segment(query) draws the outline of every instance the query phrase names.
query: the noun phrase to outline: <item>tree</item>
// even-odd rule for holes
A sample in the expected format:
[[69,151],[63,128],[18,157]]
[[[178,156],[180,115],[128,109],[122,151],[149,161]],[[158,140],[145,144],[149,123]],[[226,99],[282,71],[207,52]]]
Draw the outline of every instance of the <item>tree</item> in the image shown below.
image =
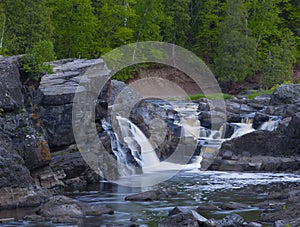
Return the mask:
[[171,18],[166,16],[164,12],[164,7],[163,0],[140,0],[134,7],[137,16],[136,21],[136,26],[133,26],[135,31],[134,40],[137,41],[162,41],[161,28],[162,23],[168,24],[166,23],[171,23]]
[[291,81],[293,72],[293,67],[296,61],[296,47],[295,40],[292,33],[287,29],[284,36],[284,39],[282,39],[282,43],[274,45],[275,46],[270,47],[267,58],[265,60],[262,69],[262,74],[261,81],[264,86],[268,88],[281,83],[285,81]]
[[99,22],[97,37],[97,48],[99,55],[104,54],[117,47],[133,42],[134,38],[134,30],[136,18],[135,10],[133,8],[134,3],[135,5],[135,0],[116,1],[106,0],[102,0],[100,9],[96,9]]
[[247,12],[244,4],[239,0],[230,0],[228,4],[227,15],[224,21],[220,26],[220,32],[219,45],[217,49],[217,56],[214,63],[214,68],[218,79],[224,81],[239,81],[244,80],[247,76],[252,75],[255,71],[255,40],[249,36],[250,32],[247,23]]
[[172,22],[170,24],[169,21],[168,21],[162,24],[162,34],[164,38],[163,40],[166,42],[172,43],[183,47],[187,47],[188,45],[188,39],[187,39],[190,28],[190,15],[189,8],[191,0],[164,0],[165,10],[165,12],[166,16],[172,18]]
[[6,50],[6,54],[12,55],[21,54],[25,53],[26,49],[31,49],[36,42],[43,40],[50,40],[52,31],[51,26],[51,12],[48,6],[46,0],[2,0],[1,4],[4,12],[5,16],[1,18],[2,22],[0,22],[2,25],[5,17],[5,33],[2,29],[3,38],[2,45]]
[[97,28],[97,19],[94,14],[94,10],[91,4],[91,0],[51,0],[51,7],[53,11],[52,20],[54,27],[54,35],[53,35],[55,42],[54,41],[55,50],[57,54],[58,58],[83,57],[89,58],[93,56],[95,47],[95,39]]
[[223,1],[213,0],[205,0],[203,1],[193,0],[190,5],[191,17],[191,22],[190,24],[191,28],[189,34],[189,49],[190,49],[204,60],[208,64],[212,64],[216,54],[216,48],[218,44],[220,22],[224,20],[226,5],[227,7],[227,3]]

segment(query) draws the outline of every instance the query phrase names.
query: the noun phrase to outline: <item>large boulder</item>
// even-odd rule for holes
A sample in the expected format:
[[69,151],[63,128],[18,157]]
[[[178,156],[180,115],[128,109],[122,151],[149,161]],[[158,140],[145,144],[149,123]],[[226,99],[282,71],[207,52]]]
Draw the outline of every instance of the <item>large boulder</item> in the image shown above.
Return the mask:
[[77,223],[86,216],[100,216],[103,214],[112,214],[115,212],[105,206],[99,205],[92,205],[75,200],[68,197],[58,195],[60,196],[55,196],[48,198],[46,202],[40,206],[36,213],[37,215],[32,216],[27,219],[35,219],[33,220],[40,219],[49,220],[55,222],[68,222],[68,223],[72,222]]
[[[100,88],[93,87],[100,83],[99,81],[107,81],[109,78],[110,72],[107,68],[102,59],[89,60],[81,59],[68,59],[50,63],[53,67],[54,74],[48,74],[42,77],[39,88],[39,92],[35,92],[40,98],[35,99],[39,101],[40,109],[40,113],[42,117],[42,122],[44,126],[48,141],[51,148],[57,148],[70,145],[75,143],[73,132],[72,121],[73,99],[76,92],[85,92],[92,87],[95,91],[100,92]],[[105,102],[107,98],[108,90],[108,82],[103,88],[99,95],[100,99],[95,106],[96,111],[98,109],[102,110],[105,106]],[[93,67],[97,67],[97,72],[87,71]],[[79,82],[84,82],[84,86],[79,86]],[[98,81],[95,83],[92,80]]]
[[295,141],[289,136],[281,132],[263,131],[256,131],[223,143],[218,154],[209,167],[209,170],[232,171],[292,171],[300,169],[299,157],[291,148],[291,141]]
[[300,84],[283,84],[276,88],[273,94],[272,95],[270,103],[272,105],[286,104],[290,104],[300,98]]

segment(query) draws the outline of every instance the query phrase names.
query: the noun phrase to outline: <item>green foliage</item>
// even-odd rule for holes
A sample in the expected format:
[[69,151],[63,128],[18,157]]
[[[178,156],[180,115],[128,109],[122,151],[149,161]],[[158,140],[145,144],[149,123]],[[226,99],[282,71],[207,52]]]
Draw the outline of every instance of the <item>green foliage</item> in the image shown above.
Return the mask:
[[0,118],[4,112],[4,109],[2,108],[0,108]]
[[191,29],[189,35],[189,48],[195,53],[199,56],[208,64],[212,64],[213,60],[216,56],[216,49],[218,45],[219,33],[220,33],[219,28],[221,21],[223,21],[226,13],[227,1],[209,0],[200,1],[196,0],[191,0]]
[[247,76],[252,75],[255,71],[255,42],[253,38],[249,36],[250,32],[247,26],[247,20],[245,6],[241,1],[237,0],[230,0],[229,2],[227,16],[225,20],[221,23],[220,28],[220,34],[219,45],[217,49],[217,56],[215,60],[215,72],[219,80],[224,81],[240,81],[244,80]]
[[268,55],[265,60],[264,64],[262,68],[262,72],[261,83],[266,87],[271,87],[277,84],[281,83],[286,80],[291,80],[293,72],[293,66],[296,62],[296,51],[294,39],[289,31],[286,31],[285,36],[286,38],[279,44],[277,44],[272,47],[270,47]]
[[263,89],[261,90],[260,90],[256,92],[252,93],[247,96],[248,99],[255,99],[257,97],[264,95],[271,95],[274,91],[273,89],[269,89],[265,90],[267,89]]
[[102,7],[99,9],[97,9],[99,13],[97,14],[98,18],[98,24],[99,26],[97,32],[97,49],[100,55],[102,55],[108,52],[113,49],[129,43],[132,43],[134,39],[134,31],[133,27],[136,27],[136,22],[137,16],[133,7],[135,0],[120,1],[102,0]]
[[27,49],[31,49],[35,43],[41,40],[50,40],[52,32],[51,21],[51,11],[47,4],[48,0],[31,1],[33,0],[1,0],[1,7],[5,13],[6,17],[5,31],[4,33],[3,46],[5,49],[5,53],[9,55],[24,54]]
[[191,95],[186,98],[188,100],[199,100],[201,98],[206,98],[212,100],[227,100],[232,98],[232,96],[228,94],[220,93],[216,93],[218,94],[210,94],[204,95],[206,94],[201,94]]
[[44,63],[50,61],[55,60],[55,56],[54,49],[53,45],[51,41],[40,41],[33,46],[32,50],[24,55],[21,60],[22,70],[31,75],[34,79],[38,80],[39,76],[42,74],[48,73],[52,73],[52,67],[49,65]]
[[165,15],[171,19],[171,24],[169,20],[164,22],[162,25],[162,34],[164,38],[163,40],[166,42],[173,43],[180,46],[184,47],[188,47],[187,40],[188,35],[190,28],[190,21],[191,17],[189,12],[190,6],[190,0],[164,0],[165,10]]
[[90,0],[51,0],[52,16],[52,21],[54,28],[54,40],[55,50],[58,58],[62,58],[79,57],[89,58],[94,56],[95,48],[94,44],[97,34],[97,19],[94,14],[94,10]]
[[[291,78],[293,67],[300,62],[300,0],[294,0],[196,0],[84,0],[0,0],[0,55],[9,55],[26,54],[23,60],[25,70],[36,75],[47,70],[41,67],[41,61],[32,56],[34,46],[42,40],[52,40],[57,58],[97,58],[120,46],[139,41],[163,41],[179,45],[188,48],[210,65],[220,81],[240,81],[253,75],[261,75],[261,83],[263,88],[269,88]],[[126,68],[115,77],[125,81],[139,72],[139,67]],[[157,56],[165,54],[154,49],[153,55]]]

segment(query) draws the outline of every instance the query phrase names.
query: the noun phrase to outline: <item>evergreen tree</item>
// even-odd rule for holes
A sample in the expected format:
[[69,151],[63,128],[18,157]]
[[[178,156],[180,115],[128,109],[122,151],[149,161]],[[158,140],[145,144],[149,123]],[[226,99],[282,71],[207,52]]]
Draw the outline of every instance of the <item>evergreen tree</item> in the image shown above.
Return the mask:
[[261,81],[264,86],[268,88],[281,83],[285,81],[291,81],[293,72],[293,67],[296,61],[296,47],[295,40],[292,33],[287,29],[284,34],[284,38],[282,39],[282,43],[274,45],[269,49],[268,55],[264,62],[261,73],[262,73]]
[[6,54],[12,55],[21,54],[25,53],[26,49],[32,49],[34,44],[42,40],[50,40],[52,31],[51,26],[51,12],[48,6],[46,0],[2,0],[1,4],[3,9],[4,17],[0,18],[0,20],[5,20],[5,30],[2,42],[2,47],[6,50]]
[[188,34],[190,30],[190,18],[191,20],[189,9],[190,11],[190,4],[191,0],[164,0],[165,10],[165,12],[166,16],[171,18],[173,22],[169,23],[169,21],[168,21],[162,25],[162,32],[164,39],[162,39],[166,42],[173,43],[180,46],[185,47],[189,46],[188,45]]
[[102,0],[101,5],[102,5],[101,9],[97,9],[97,14],[99,22],[98,32],[97,36],[97,48],[100,55],[104,54],[117,47],[133,42],[134,38],[134,31],[133,27],[136,27],[135,22],[137,17],[133,8],[135,0],[116,1],[106,0]]
[[220,34],[219,45],[217,49],[217,56],[215,60],[214,66],[216,75],[219,80],[226,81],[239,81],[244,80],[247,76],[252,75],[255,71],[255,40],[249,36],[250,32],[247,23],[247,15],[245,7],[243,3],[239,0],[230,0],[228,4],[227,15],[225,19],[222,23],[220,27]]
[[202,0],[204,1],[193,0],[190,7],[191,15],[191,29],[189,35],[189,48],[204,60],[208,64],[212,64],[216,54],[216,48],[218,43],[220,22],[224,20],[225,12],[227,5],[225,1],[213,0]]
[[52,20],[54,27],[54,35],[55,43],[54,41],[55,50],[57,54],[58,58],[81,57],[93,57],[94,53],[95,37],[97,29],[97,19],[94,14],[94,10],[91,4],[91,0],[52,0],[51,5],[53,12]]
[[166,23],[171,23],[171,18],[166,16],[164,12],[164,7],[163,0],[139,0],[137,4],[135,4],[134,8],[137,15],[135,30],[135,34],[134,41],[162,41],[161,28],[162,23],[168,24]]

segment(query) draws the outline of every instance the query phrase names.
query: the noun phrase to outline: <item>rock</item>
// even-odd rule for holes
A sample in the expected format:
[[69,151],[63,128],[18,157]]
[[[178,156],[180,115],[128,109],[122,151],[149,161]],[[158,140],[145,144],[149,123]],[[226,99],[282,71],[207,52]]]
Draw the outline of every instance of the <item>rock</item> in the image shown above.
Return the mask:
[[257,130],[258,129],[260,128],[263,123],[269,121],[270,117],[268,115],[261,113],[256,113],[254,117],[252,127]]
[[147,136],[152,143],[159,158],[162,161],[166,159],[173,153],[177,146],[181,135],[181,127],[173,123],[178,114],[168,102],[160,100],[144,100],[137,103],[132,110],[130,116],[130,120],[141,129],[143,133]]
[[0,209],[10,209],[24,207],[36,207],[40,205],[41,204],[43,199],[46,194],[42,191],[38,191],[31,187],[32,186],[25,187],[21,187],[19,186],[18,188],[4,187],[0,188],[0,201],[1,201],[0,205]]
[[126,84],[123,82],[115,80],[111,80],[111,82],[109,90],[109,98],[108,103],[109,105],[113,105],[117,97],[122,91],[123,90],[126,88]]
[[135,216],[132,216],[130,219],[131,222],[135,222],[139,219]]
[[259,223],[255,222],[251,222],[246,226],[249,227],[262,227],[263,225]]
[[77,151],[76,147],[70,147],[69,149],[63,150],[59,152],[54,153],[50,164],[53,171],[57,178],[64,183],[64,187],[69,190],[75,190],[82,189],[86,188],[87,184],[96,183],[100,181],[100,176],[93,170],[90,167],[85,161],[81,155],[80,151]]
[[21,109],[23,107],[24,99],[21,89],[22,87],[20,80],[20,75],[18,65],[19,57],[0,57],[0,73],[1,77],[0,82],[0,109],[4,110],[5,111],[12,111],[17,109]]
[[35,184],[43,188],[50,189],[56,188],[60,188],[65,186],[63,182],[58,179],[59,178],[52,170],[50,166],[46,166],[46,167],[36,169],[31,171],[31,175],[34,179],[35,180]]
[[167,227],[172,226],[179,227],[183,226],[198,227],[200,223],[205,224],[208,220],[204,217],[199,214],[194,210],[186,207],[177,207],[170,211],[170,212],[168,217],[160,221],[159,220],[158,226],[161,227]]
[[209,225],[207,226],[218,227],[240,227],[244,226],[244,220],[240,215],[236,214],[232,214],[227,216],[221,220],[217,220],[211,219],[208,221]]
[[43,205],[39,207],[38,211],[36,213],[41,216],[45,218],[54,222],[70,222],[67,220],[72,220],[76,222],[81,218],[83,218],[88,215],[89,216],[100,216],[103,214],[113,214],[113,210],[110,209],[105,206],[91,205],[75,200],[68,197],[59,195],[60,196],[54,196],[48,199]]
[[[75,143],[74,135],[73,134],[72,119],[73,99],[76,92],[84,92],[92,86],[97,86],[98,82],[91,82],[94,80],[101,80],[105,81],[108,79],[110,72],[105,65],[102,59],[87,60],[83,59],[69,59],[52,62],[54,74],[48,74],[42,77],[39,88],[39,90],[43,97],[40,106],[40,111],[42,116],[42,120],[50,147],[54,148],[71,145]],[[88,77],[84,77],[84,73],[92,67],[97,67],[97,74]],[[99,96],[104,102],[108,93],[108,85],[106,85]],[[83,79],[87,83],[82,86],[78,86]],[[99,88],[93,88],[96,90]]]
[[300,98],[300,84],[283,84],[276,88],[272,95],[270,103],[271,105],[288,104],[292,103],[296,100]]
[[233,210],[246,209],[250,207],[248,205],[236,202],[230,202],[228,203],[223,203],[219,205],[219,208],[223,210]]
[[126,197],[125,200],[136,201],[150,201],[157,200],[162,198],[171,197],[175,195],[177,195],[177,191],[174,189],[170,188],[166,188],[166,189],[157,190],[153,190],[144,192],[137,194],[129,196]]
[[280,220],[279,220],[275,222],[272,227],[285,227],[286,225],[284,221]]
[[200,213],[202,211],[214,211],[219,210],[219,207],[215,205],[210,204],[207,204],[203,205],[199,205],[196,210]]
[[61,217],[82,218],[83,218],[85,214],[85,213],[83,209],[83,205],[82,205],[77,201],[72,199],[65,196],[55,196],[48,199],[45,204],[42,205],[37,212],[37,214],[48,218],[50,217],[51,218],[56,217],[54,218]]

